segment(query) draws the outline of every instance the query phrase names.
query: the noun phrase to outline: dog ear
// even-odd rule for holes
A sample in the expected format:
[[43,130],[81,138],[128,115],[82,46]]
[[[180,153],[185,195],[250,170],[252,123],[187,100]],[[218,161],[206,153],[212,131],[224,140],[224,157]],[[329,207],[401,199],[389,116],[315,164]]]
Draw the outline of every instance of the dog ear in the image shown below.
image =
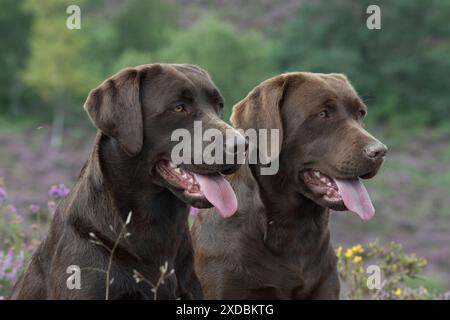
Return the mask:
[[[287,86],[287,81],[288,77],[281,75],[265,81],[256,87],[241,101],[233,107],[233,111],[230,120],[234,127],[246,130],[251,128],[257,130],[258,133],[260,129],[267,129],[270,136],[270,129],[278,129],[279,135],[279,151],[281,151],[281,146],[283,139],[283,128],[281,116],[281,108],[283,99]],[[266,150],[262,150],[261,154],[268,156],[270,155],[268,161],[278,155],[272,153],[271,139],[269,137],[266,146]],[[258,143],[258,148],[264,148],[264,143]]]
[[329,76],[334,77],[336,79],[343,81],[347,83],[349,83],[349,81],[346,75],[342,73],[330,73]]
[[90,92],[84,106],[91,120],[98,129],[106,135],[118,141],[121,146],[130,156],[134,156],[140,153],[143,145],[143,127],[142,110],[140,100],[140,71],[132,68],[127,68],[103,82],[100,86]]

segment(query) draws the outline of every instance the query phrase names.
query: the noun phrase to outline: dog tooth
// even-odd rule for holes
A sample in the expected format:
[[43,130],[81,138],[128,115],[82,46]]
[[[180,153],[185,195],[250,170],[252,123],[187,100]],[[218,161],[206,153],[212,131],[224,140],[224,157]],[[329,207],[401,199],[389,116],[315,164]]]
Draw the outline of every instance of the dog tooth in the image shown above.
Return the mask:
[[174,170],[177,174],[181,174],[181,169],[179,168],[175,168]]
[[170,161],[169,160],[169,164],[170,168],[176,168],[177,166],[173,163]]
[[313,172],[316,177],[320,177],[320,172],[319,171],[315,171]]

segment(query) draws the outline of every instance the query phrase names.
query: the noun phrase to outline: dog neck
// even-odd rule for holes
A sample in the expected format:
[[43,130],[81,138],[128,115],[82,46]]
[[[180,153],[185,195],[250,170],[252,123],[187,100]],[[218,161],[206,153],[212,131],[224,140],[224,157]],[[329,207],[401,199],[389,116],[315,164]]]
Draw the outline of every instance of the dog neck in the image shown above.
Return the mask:
[[251,165],[250,170],[257,183],[261,197],[267,212],[266,215],[269,219],[290,222],[293,220],[313,218],[319,215],[328,215],[329,209],[321,206],[308,198],[298,191],[298,188],[292,183],[290,178],[283,178],[284,174],[268,175],[261,175],[259,166]]
[[[165,239],[172,229],[176,229],[175,234],[182,234],[181,230],[186,226],[189,206],[174,196],[169,190],[153,185],[145,185],[137,171],[140,165],[139,159],[128,158],[116,141],[98,133],[95,147],[81,173],[79,181],[74,188],[73,193],[85,197],[85,199],[68,199],[70,205],[84,206],[81,208],[70,208],[71,219],[76,221],[83,233],[94,233],[109,243],[114,242],[122,229],[130,212],[132,212],[131,221],[126,227],[126,231],[132,235],[125,240],[126,250],[141,258],[152,254],[150,248],[157,248],[156,243],[168,250],[167,255],[173,255],[170,243],[176,244],[173,239]],[[163,224],[168,228],[151,228],[156,224]],[[76,192],[76,189],[84,189],[85,192]],[[163,213],[158,209],[162,207],[166,208]],[[101,215],[94,214],[102,211]]]
[[[247,178],[248,183],[254,183],[259,195],[259,200],[262,205],[253,204],[260,210],[245,210],[252,212],[258,212],[259,220],[262,214],[264,218],[264,241],[272,247],[282,249],[290,246],[289,244],[296,238],[301,238],[300,243],[313,243],[316,245],[318,241],[329,241],[329,209],[322,207],[300,193],[292,190],[297,190],[294,186],[289,185],[289,181],[281,181],[281,174],[273,175],[260,175],[259,166],[245,165],[244,175],[250,173],[253,177],[253,182]],[[314,241],[303,241],[310,238]]]

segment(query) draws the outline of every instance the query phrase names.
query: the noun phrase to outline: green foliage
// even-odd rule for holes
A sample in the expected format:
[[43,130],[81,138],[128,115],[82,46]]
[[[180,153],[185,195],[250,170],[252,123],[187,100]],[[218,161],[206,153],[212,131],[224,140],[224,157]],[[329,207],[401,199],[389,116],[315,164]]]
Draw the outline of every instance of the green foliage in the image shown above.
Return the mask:
[[117,15],[113,21],[113,28],[116,34],[117,46],[116,50],[120,53],[127,50],[150,52],[155,50],[167,43],[172,33],[176,30],[177,20],[175,9],[169,2],[161,0],[131,0],[125,4],[124,9]]
[[141,52],[132,50],[127,50],[120,56],[116,63],[114,63],[112,69],[112,73],[115,73],[124,68],[129,67],[133,67],[139,65],[151,63],[153,60],[150,53]]
[[[244,11],[234,12],[226,5],[203,8],[183,8],[178,1],[150,0],[146,1],[132,0],[115,3],[103,0],[20,0],[16,1],[0,0],[2,5],[0,16],[0,34],[2,41],[0,56],[0,110],[3,114],[37,116],[47,119],[62,107],[70,115],[83,113],[81,106],[90,89],[123,67],[155,62],[195,63],[207,69],[227,99],[226,119],[230,113],[231,106],[244,97],[256,84],[277,73],[288,71],[342,72],[347,74],[370,107],[370,121],[398,128],[426,127],[447,122],[450,105],[450,80],[445,76],[450,70],[450,26],[447,21],[450,11],[450,2],[441,0],[421,1],[400,0],[393,2],[339,0],[302,2],[297,13],[292,13],[285,26],[260,25],[262,31],[250,30],[245,26],[256,25],[253,17],[244,18],[251,12],[260,12],[265,6],[247,4]],[[71,4],[81,5],[82,30],[68,30],[65,25],[67,17],[66,8]],[[367,30],[366,25],[366,9],[369,4],[378,4],[381,8],[381,30]]]
[[[406,254],[401,244],[392,242],[389,246],[385,247],[380,246],[378,242],[372,242],[365,248],[361,245],[357,245],[344,250],[341,246],[336,249],[336,253],[338,258],[338,270],[343,286],[347,292],[347,298],[353,299],[433,299],[442,297],[435,289],[437,284],[425,281],[419,276],[427,264],[426,260],[418,257],[414,254]],[[368,282],[370,274],[365,273],[368,265],[377,265],[381,271],[381,289],[369,289]],[[424,286],[428,284],[428,288]]]
[[29,39],[31,16],[23,12],[22,8],[23,0],[14,1],[2,0],[0,3],[1,8],[0,13],[0,37],[2,43],[0,53],[0,112],[7,112],[17,115],[21,109],[21,97],[24,93],[23,86],[20,80],[19,73],[23,68],[28,56]]
[[222,21],[216,15],[204,19],[188,30],[175,35],[170,45],[157,53],[157,58],[161,61],[173,63],[190,63],[198,65],[208,71],[214,81],[226,98],[227,109],[225,113],[225,118],[229,117],[232,105],[242,99],[257,84],[273,74],[273,69],[270,63],[268,47],[263,38],[255,32],[241,31]]
[[[299,11],[297,19],[291,22],[281,33],[273,54],[281,70],[306,70],[318,72],[342,72],[347,74],[371,106],[371,112],[379,121],[405,125],[412,124],[432,124],[448,119],[450,95],[450,79],[441,76],[450,72],[450,28],[448,22],[450,11],[450,3],[446,1],[415,1],[403,0],[386,2],[372,1],[332,0],[325,3],[321,1],[304,3]],[[365,23],[367,16],[365,9],[371,4],[379,4],[382,13],[381,30],[370,30],[366,28]]]
[[[58,103],[60,107],[78,95],[84,95],[98,81],[90,68],[91,63],[84,57],[89,47],[89,37],[80,30],[69,30],[65,24],[67,16],[65,10],[67,6],[74,3],[74,1],[34,0],[27,0],[25,4],[26,9],[33,17],[31,44],[31,55],[24,73],[24,79],[26,83],[37,91],[46,101]],[[81,5],[84,1],[77,1],[76,4]]]

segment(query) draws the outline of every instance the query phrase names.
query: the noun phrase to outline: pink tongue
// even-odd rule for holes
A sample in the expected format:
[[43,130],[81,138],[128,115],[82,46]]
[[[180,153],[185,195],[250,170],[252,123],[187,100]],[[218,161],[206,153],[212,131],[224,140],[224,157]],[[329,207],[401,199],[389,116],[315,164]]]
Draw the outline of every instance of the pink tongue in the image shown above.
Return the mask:
[[237,199],[233,189],[230,184],[222,175],[218,174],[208,175],[204,175],[194,174],[196,180],[199,184],[201,190],[209,202],[216,207],[220,214],[223,218],[227,218],[231,216],[236,212],[237,208]]
[[367,221],[373,217],[375,210],[372,203],[368,193],[366,189],[359,179],[360,178],[350,179],[342,180],[334,179],[334,180],[338,187],[340,195],[341,195],[345,205],[349,210],[354,212],[358,214],[360,218]]

